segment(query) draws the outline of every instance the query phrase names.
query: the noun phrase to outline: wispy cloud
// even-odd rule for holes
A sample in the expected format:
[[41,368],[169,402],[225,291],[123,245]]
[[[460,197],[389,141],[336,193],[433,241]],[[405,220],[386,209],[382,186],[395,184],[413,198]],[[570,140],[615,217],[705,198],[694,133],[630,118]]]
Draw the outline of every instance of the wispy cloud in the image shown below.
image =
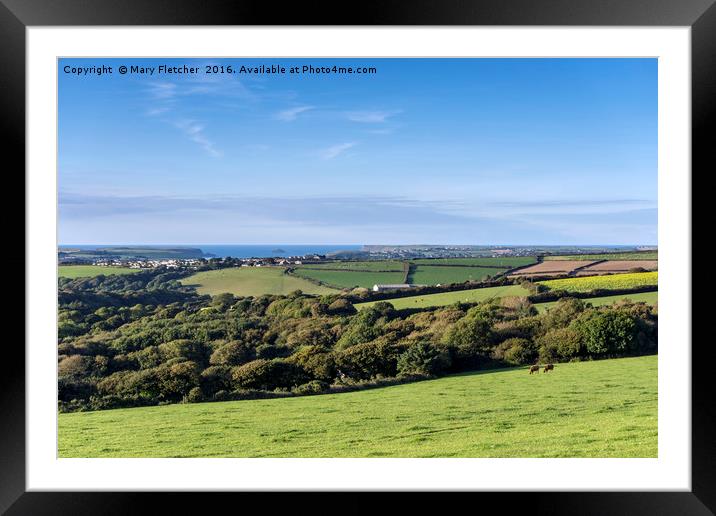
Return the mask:
[[223,153],[218,150],[213,142],[205,135],[204,131],[205,127],[203,125],[192,120],[182,120],[175,124],[189,139],[197,144],[207,152],[211,157],[220,157]]
[[165,113],[169,111],[170,109],[169,107],[165,106],[161,107],[157,107],[151,108],[146,111],[147,116],[157,116]]
[[366,111],[357,111],[347,112],[346,116],[350,121],[362,123],[384,123],[390,118],[400,113],[399,110],[388,111],[376,110],[370,110]]
[[347,142],[345,143],[337,144],[322,150],[319,152],[319,156],[323,159],[328,160],[336,158],[347,150],[353,147],[358,144],[355,142]]
[[315,109],[314,106],[300,106],[281,111],[275,114],[275,118],[282,121],[292,121],[297,119],[298,115],[305,112]]
[[176,96],[178,88],[176,83],[168,82],[153,82],[149,84],[149,94],[153,99],[162,100],[170,99]]

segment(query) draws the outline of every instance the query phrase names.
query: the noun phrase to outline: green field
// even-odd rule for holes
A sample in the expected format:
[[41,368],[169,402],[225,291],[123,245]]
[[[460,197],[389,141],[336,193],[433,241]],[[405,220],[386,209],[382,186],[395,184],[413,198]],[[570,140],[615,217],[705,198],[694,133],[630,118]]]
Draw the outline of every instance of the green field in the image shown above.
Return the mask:
[[478,372],[415,383],[349,393],[281,399],[176,405],[66,414],[59,414],[59,457],[657,457],[657,356],[557,364],[553,373],[529,375],[526,368]]
[[404,272],[358,272],[347,270],[342,271],[298,268],[292,273],[296,276],[313,279],[338,288],[347,288],[360,287],[371,288],[376,284],[398,284],[403,283],[404,277]]
[[645,286],[658,285],[658,272],[645,272],[643,273],[632,273],[596,276],[590,276],[561,279],[542,281],[537,283],[544,285],[550,290],[563,290],[569,292],[588,292],[597,289],[613,290],[635,288]]
[[[657,290],[652,292],[647,292],[630,294],[626,294],[611,296],[607,296],[583,299],[583,301],[587,302],[595,306],[609,305],[624,299],[628,299],[635,302],[644,302],[651,305],[655,305],[658,300],[658,294]],[[539,312],[543,312],[554,306],[557,302],[536,303],[535,306]]]
[[497,258],[485,257],[483,258],[448,258],[420,259],[410,260],[411,263],[429,265],[442,265],[465,266],[486,266],[512,268],[532,264],[537,262],[536,257],[499,257]]
[[308,294],[326,294],[336,292],[330,288],[324,287],[285,273],[285,269],[280,267],[240,267],[201,272],[180,280],[182,284],[195,286],[199,294],[205,294],[214,295],[227,292],[239,296],[259,296],[265,294],[287,294],[296,290],[300,290]]
[[68,278],[91,277],[102,275],[118,275],[137,273],[140,270],[123,267],[115,267],[91,265],[60,265],[58,268],[58,276]]
[[658,260],[658,251],[645,251],[643,252],[606,253],[570,255],[548,256],[544,256],[544,260],[548,261],[571,260],[583,260],[587,261],[604,260]]
[[403,262],[392,260],[386,260],[384,261],[340,261],[315,264],[306,264],[296,267],[299,269],[335,269],[339,270],[372,271],[392,271],[403,272]]
[[462,283],[466,281],[479,281],[489,276],[495,276],[508,270],[504,269],[479,267],[439,266],[418,265],[409,275],[409,283],[419,285],[432,285],[441,284]]
[[[505,286],[491,287],[458,291],[405,297],[388,300],[396,309],[413,308],[422,308],[444,306],[451,305],[458,302],[465,303],[475,303],[484,301],[494,298],[512,296],[528,296],[529,292],[520,285],[507,285]],[[362,309],[373,305],[377,302],[367,302],[354,305],[358,309]]]

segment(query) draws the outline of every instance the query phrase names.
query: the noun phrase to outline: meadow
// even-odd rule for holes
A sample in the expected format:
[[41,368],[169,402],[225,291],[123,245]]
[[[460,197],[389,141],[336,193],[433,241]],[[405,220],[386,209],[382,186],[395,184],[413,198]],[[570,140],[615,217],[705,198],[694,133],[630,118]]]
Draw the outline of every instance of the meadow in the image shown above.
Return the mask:
[[[650,305],[656,305],[658,301],[658,294],[657,290],[652,292],[647,292],[598,297],[582,299],[584,302],[588,302],[593,306],[600,306],[609,305],[622,300],[625,299],[636,302],[644,302]],[[540,313],[545,311],[554,306],[557,302],[536,303],[535,306]]]
[[658,272],[646,272],[642,273],[632,273],[596,276],[559,279],[542,281],[537,283],[545,286],[550,290],[561,290],[569,292],[588,292],[597,289],[614,290],[635,288],[639,287],[657,285],[658,283]]
[[190,404],[59,414],[59,457],[69,457],[657,457],[657,355],[642,357],[556,364],[553,372],[530,375],[525,367],[460,374],[433,380],[355,392],[290,398]]
[[315,264],[305,264],[297,267],[297,269],[319,269],[365,271],[370,272],[391,271],[402,272],[404,268],[403,262],[392,260],[386,260],[382,261],[340,261]]
[[[421,308],[445,306],[457,303],[475,303],[494,298],[512,296],[521,296],[525,297],[530,294],[526,289],[519,285],[504,285],[506,286],[491,287],[449,292],[405,297],[386,300],[397,309],[414,308]],[[367,302],[365,303],[359,303],[354,305],[356,309],[362,309],[373,305],[377,302]]]
[[223,293],[231,293],[238,296],[259,296],[265,294],[288,294],[296,290],[300,290],[308,294],[327,294],[336,292],[334,290],[285,273],[285,268],[279,267],[239,267],[200,272],[181,280],[181,284],[195,286],[199,294],[217,295]]
[[543,260],[550,261],[556,261],[565,260],[569,261],[574,260],[584,260],[588,261],[605,260],[658,260],[658,251],[637,251],[635,252],[611,253],[585,254],[573,255],[545,256]]
[[410,273],[408,277],[408,283],[418,285],[429,285],[458,283],[462,283],[468,281],[480,281],[484,279],[488,276],[495,276],[509,270],[507,269],[481,267],[439,266],[417,265]]
[[411,263],[422,265],[441,265],[464,266],[472,266],[476,267],[483,266],[511,268],[528,265],[536,262],[536,257],[503,257],[463,258],[447,258],[419,259],[411,260]]
[[297,277],[309,278],[337,288],[351,288],[358,287],[371,288],[376,284],[400,284],[404,282],[404,274],[402,271],[398,272],[362,272],[347,270],[332,270],[301,268],[294,269],[293,275]]
[[123,267],[117,267],[90,265],[60,265],[58,268],[58,276],[67,278],[94,277],[100,275],[118,275],[137,273],[140,270]]

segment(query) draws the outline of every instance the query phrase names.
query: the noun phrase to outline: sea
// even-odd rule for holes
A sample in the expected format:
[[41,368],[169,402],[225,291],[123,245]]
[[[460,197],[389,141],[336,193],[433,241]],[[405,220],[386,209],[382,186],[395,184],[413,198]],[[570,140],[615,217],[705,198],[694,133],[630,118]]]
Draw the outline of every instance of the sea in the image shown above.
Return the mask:
[[145,244],[77,245],[62,245],[61,248],[71,248],[87,250],[94,250],[98,248],[124,247],[169,248],[200,248],[207,258],[211,257],[256,258],[302,256],[312,254],[324,255],[338,251],[356,251],[362,249],[363,245],[339,245],[285,244],[247,245],[225,244],[178,244],[170,245],[166,244],[158,245]]

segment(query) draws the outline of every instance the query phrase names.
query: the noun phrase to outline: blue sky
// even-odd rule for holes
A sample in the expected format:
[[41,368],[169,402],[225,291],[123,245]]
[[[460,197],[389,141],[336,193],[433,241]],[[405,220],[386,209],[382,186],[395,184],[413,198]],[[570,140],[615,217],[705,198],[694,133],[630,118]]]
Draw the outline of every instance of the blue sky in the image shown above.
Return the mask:
[[[61,59],[59,65],[59,240],[61,244],[301,243],[322,244],[657,244],[657,61],[653,59],[167,59]],[[271,63],[286,66],[309,64],[321,66],[375,66],[377,74],[351,75],[118,75],[118,65],[255,65]],[[62,73],[65,66],[100,66],[114,66],[114,74],[83,76]]]

